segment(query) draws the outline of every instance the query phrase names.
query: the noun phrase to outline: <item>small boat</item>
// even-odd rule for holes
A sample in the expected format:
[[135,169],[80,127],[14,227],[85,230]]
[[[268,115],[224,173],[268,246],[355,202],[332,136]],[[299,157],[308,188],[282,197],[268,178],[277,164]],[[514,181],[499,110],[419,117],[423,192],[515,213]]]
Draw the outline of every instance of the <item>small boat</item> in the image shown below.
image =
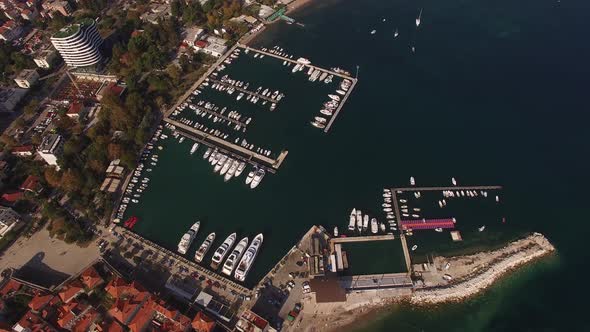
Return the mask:
[[412,246],[411,250],[414,251],[419,247],[417,245],[413,245],[415,246]]
[[315,121],[311,121],[310,123],[315,127],[321,129],[325,128],[325,124],[319,123]]
[[421,20],[422,10],[421,8],[419,15],[416,19],[416,27],[419,27],[421,23]]
[[413,187],[415,184],[415,180],[413,176],[411,177],[410,178],[410,183]]
[[496,202],[499,202],[499,197],[497,194],[495,198]]
[[362,217],[362,211],[360,210],[356,210],[356,220],[357,230],[360,232],[362,229],[363,222]]
[[327,116],[332,116],[333,114],[332,110],[326,109],[322,109],[321,108],[320,113]]
[[220,171],[221,176],[222,175],[225,175],[229,169],[233,164],[234,160],[230,158],[227,158]]
[[484,225],[478,228],[479,233],[480,232],[483,232],[485,230],[486,226]]
[[372,35],[374,35],[376,32],[376,30],[373,30],[369,33]]
[[385,223],[380,223],[380,228],[381,232],[386,232],[386,227]]
[[233,160],[231,165],[224,177],[224,181],[226,182],[230,180],[234,175],[236,171],[239,164],[240,163],[236,160]]
[[212,151],[212,148],[208,148],[206,152],[204,153],[203,158],[203,159],[207,159],[210,155]]
[[369,223],[369,216],[365,214],[363,218],[363,226],[362,230],[365,231],[368,229]]
[[244,170],[246,166],[246,163],[244,162],[240,162],[236,170],[234,175],[235,177],[239,177],[242,173]]
[[190,153],[191,155],[195,153],[199,146],[199,143],[194,143],[192,147],[191,148]]
[[443,229],[441,228],[435,228],[435,231],[438,232],[443,232]]
[[259,168],[257,172],[255,173],[251,183],[250,184],[250,188],[253,189],[257,187],[260,183],[265,175],[265,171],[263,168]]
[[333,231],[334,237],[338,237],[338,228],[336,225],[334,228],[334,233]]
[[371,218],[371,233],[376,234],[378,231],[378,224],[376,218]]
[[451,180],[453,185],[456,186],[457,184],[456,180],[453,176]]
[[356,209],[353,208],[350,215],[349,220],[349,224],[348,229],[352,231],[353,231],[355,227],[356,215]]
[[394,38],[397,38],[399,35],[398,29],[396,29],[394,33]]
[[255,174],[257,171],[257,167],[253,167],[255,168],[251,171],[249,173],[245,181],[245,182],[247,185],[251,183],[253,179]]
[[200,263],[203,259],[206,254],[209,250],[216,236],[214,232],[209,234],[205,240],[201,245],[197,251],[195,252],[195,256],[194,258],[197,263]]

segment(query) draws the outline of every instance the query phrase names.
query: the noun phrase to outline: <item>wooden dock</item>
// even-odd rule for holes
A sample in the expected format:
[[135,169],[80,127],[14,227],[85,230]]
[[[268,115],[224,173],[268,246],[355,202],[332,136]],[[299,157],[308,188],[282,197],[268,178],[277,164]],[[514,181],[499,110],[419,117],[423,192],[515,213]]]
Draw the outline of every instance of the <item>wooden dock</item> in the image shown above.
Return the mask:
[[289,151],[282,151],[277,159],[273,159],[255,152],[249,150],[245,148],[217,137],[172,119],[166,117],[165,121],[175,126],[175,127],[195,136],[193,137],[186,135],[185,136],[197,141],[208,141],[214,144],[215,147],[224,148],[235,153],[237,153],[249,161],[254,161],[259,163],[263,163],[275,169],[279,168]]
[[278,103],[278,100],[263,95],[249,90],[241,87],[238,87],[229,83],[225,82],[223,82],[217,79],[209,78],[209,82],[220,84],[227,87],[231,87],[239,91],[249,95],[254,96],[272,103]]
[[411,186],[413,187],[391,188],[392,191],[413,191],[411,192],[420,191],[445,191],[450,190],[448,191],[461,190],[501,190],[503,186],[454,186],[432,187],[417,187]]

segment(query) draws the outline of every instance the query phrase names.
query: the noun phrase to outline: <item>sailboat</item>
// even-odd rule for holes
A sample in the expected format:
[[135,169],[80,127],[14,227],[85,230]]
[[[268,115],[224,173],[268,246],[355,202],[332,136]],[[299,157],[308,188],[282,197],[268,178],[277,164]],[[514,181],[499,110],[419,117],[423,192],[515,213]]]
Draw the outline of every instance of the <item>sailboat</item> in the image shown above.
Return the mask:
[[421,23],[421,18],[422,10],[421,8],[419,15],[416,19],[416,27],[419,27]]

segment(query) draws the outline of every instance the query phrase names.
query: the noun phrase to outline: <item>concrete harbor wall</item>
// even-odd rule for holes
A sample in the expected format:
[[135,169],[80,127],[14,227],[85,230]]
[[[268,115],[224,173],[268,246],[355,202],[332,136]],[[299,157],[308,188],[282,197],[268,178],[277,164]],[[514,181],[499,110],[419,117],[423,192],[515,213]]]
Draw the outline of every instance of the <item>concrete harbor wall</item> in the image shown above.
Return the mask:
[[489,287],[500,277],[504,274],[535,259],[545,256],[555,251],[553,245],[542,235],[537,232],[525,238],[511,243],[505,247],[485,254],[490,255],[495,255],[493,262],[484,269],[475,272],[447,285],[422,288],[416,289],[412,297],[411,302],[417,304],[433,304],[460,300],[477,294]]

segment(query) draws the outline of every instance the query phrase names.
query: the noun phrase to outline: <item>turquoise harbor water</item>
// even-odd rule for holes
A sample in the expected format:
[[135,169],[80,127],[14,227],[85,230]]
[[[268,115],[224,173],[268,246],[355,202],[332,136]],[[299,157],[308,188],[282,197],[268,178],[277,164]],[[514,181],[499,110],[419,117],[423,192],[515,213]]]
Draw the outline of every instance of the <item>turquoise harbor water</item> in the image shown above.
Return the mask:
[[[590,324],[585,308],[588,251],[586,238],[590,232],[586,199],[589,141],[587,88],[590,75],[590,46],[586,41],[590,23],[587,19],[590,3],[581,0],[543,1],[438,1],[330,0],[313,3],[292,15],[306,26],[275,24],[259,37],[254,46],[280,46],[296,56],[305,56],[321,67],[339,66],[354,71],[358,64],[360,81],[328,136],[307,124],[326,92],[300,79],[285,78],[271,70],[272,64],[255,69],[235,63],[235,79],[270,82],[285,89],[286,98],[273,114],[256,115],[251,140],[274,150],[289,149],[289,155],[277,175],[267,176],[257,190],[248,190],[241,180],[225,183],[201,157],[203,150],[191,157],[188,153],[191,144],[166,143],[142,202],[127,212],[141,217],[136,232],[174,249],[180,236],[197,218],[204,222],[191,253],[211,230],[222,238],[235,231],[242,237],[264,232],[265,242],[247,281],[253,284],[314,224],[345,227],[352,206],[378,215],[383,187],[404,186],[413,175],[420,185],[446,185],[452,175],[462,184],[498,184],[504,186],[501,208],[484,210],[480,218],[507,217],[507,224],[490,226],[491,238],[481,240],[484,248],[533,230],[545,234],[558,248],[558,255],[513,273],[484,294],[464,303],[425,309],[402,306],[393,308],[359,330],[374,331],[538,331],[589,330]],[[370,271],[399,267],[400,255],[394,248],[378,247],[356,251],[353,261],[365,260]],[[454,252],[457,248],[428,247],[426,239],[420,247],[424,254]],[[416,31],[414,20],[420,8],[424,8],[420,29]],[[475,214],[470,221],[474,227],[480,223]],[[394,41],[392,32],[398,27],[400,35]],[[411,54],[409,44],[416,46],[416,54]]]

